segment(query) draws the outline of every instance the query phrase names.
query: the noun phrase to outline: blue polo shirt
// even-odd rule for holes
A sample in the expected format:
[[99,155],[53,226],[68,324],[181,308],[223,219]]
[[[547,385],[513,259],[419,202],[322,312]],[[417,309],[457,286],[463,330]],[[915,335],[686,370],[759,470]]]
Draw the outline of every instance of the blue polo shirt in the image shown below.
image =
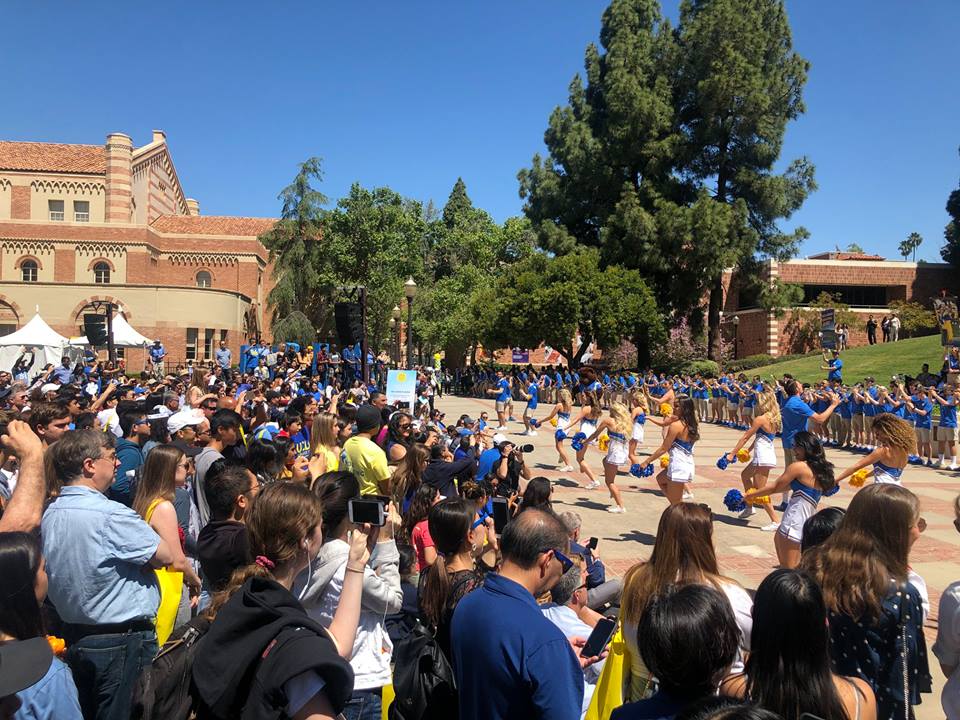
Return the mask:
[[560,629],[544,617],[533,596],[522,586],[499,575],[488,574],[482,586],[462,599],[454,612],[451,629],[452,662],[457,682],[461,720],[529,720],[533,718],[549,718],[553,720],[580,720],[583,695],[583,672],[571,646]]
[[527,394],[531,397],[526,406],[531,410],[534,410],[538,408],[539,392],[539,387],[536,382],[532,382],[528,385]]
[[500,390],[500,391],[496,398],[496,402],[507,402],[510,398],[510,390],[509,381],[505,378],[501,378],[497,384]]
[[499,461],[502,456],[501,451],[495,447],[483,451],[478,458],[478,466],[476,474],[476,479],[481,482],[492,469],[495,463]]
[[940,414],[939,427],[952,428],[957,427],[957,403],[950,397],[944,398],[951,401],[948,404],[938,403]]
[[839,358],[829,360],[830,369],[828,372],[827,379],[831,381],[835,380],[838,381],[842,381],[842,373],[843,361]]
[[115,624],[140,619],[154,619],[159,606],[160,594],[155,574],[144,567],[157,551],[161,539],[141,517],[128,507],[110,500],[101,493],[91,488],[70,485],[65,487],[43,514],[41,525],[46,570],[49,577],[49,598],[64,622],[79,624]]
[[782,445],[784,449],[792,449],[794,444],[794,437],[797,433],[806,429],[807,419],[815,413],[812,409],[798,394],[789,398],[782,407]]

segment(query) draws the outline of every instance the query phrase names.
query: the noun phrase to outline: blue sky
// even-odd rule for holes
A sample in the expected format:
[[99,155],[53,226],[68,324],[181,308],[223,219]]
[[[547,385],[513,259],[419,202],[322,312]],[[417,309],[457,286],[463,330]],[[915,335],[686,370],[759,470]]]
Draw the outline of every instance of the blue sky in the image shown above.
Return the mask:
[[[149,141],[152,128],[165,129],[185,191],[200,201],[203,214],[276,215],[276,196],[306,156],[322,156],[327,175],[322,188],[332,199],[344,195],[352,182],[391,186],[402,194],[442,205],[457,176],[463,176],[473,201],[500,220],[521,211],[515,174],[540,149],[550,110],[565,101],[568,82],[581,68],[585,46],[598,37],[603,0],[524,0],[365,2],[107,2],[16,3],[7,7],[0,79],[0,139],[98,143],[111,131],[128,132],[137,146]],[[897,257],[897,243],[913,230],[925,237],[917,257],[939,261],[947,195],[960,179],[960,87],[955,58],[960,5],[956,0],[788,0],[796,47],[813,65],[805,93],[808,114],[789,128],[783,158],[806,154],[816,163],[819,188],[794,219],[812,232],[803,254],[859,242],[866,250]],[[677,0],[665,0],[664,11],[675,18]]]

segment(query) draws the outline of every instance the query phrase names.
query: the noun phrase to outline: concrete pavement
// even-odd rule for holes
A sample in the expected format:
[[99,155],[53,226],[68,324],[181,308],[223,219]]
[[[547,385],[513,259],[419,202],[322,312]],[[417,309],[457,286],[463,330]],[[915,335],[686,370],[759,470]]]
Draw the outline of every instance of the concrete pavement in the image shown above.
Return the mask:
[[[511,422],[504,434],[516,443],[533,443],[535,450],[526,460],[534,476],[541,475],[553,481],[555,510],[573,510],[583,517],[583,537],[598,536],[598,550],[610,572],[620,576],[636,562],[648,558],[655,538],[659,517],[667,504],[653,477],[638,480],[622,469],[618,479],[627,513],[614,515],[605,511],[612,501],[604,486],[590,492],[580,487],[579,473],[558,473],[552,427],[543,427],[536,437],[523,437],[523,422]],[[777,565],[772,532],[762,532],[760,527],[769,521],[761,509],[747,521],[726,510],[721,499],[729,489],[740,488],[739,463],[722,472],[714,464],[722,453],[731,449],[741,432],[704,422],[695,452],[698,473],[691,486],[696,501],[708,504],[714,512],[714,539],[721,571],[752,590]],[[931,613],[925,625],[929,652],[936,635],[938,602],[943,588],[960,578],[960,537],[953,525],[953,500],[960,491],[960,473],[909,465],[903,474],[903,484],[919,496],[927,528],[911,552],[911,567],[925,579],[930,593]],[[445,396],[436,402],[452,423],[464,412],[476,417],[485,409],[495,421],[494,402],[476,398]],[[930,665],[934,680],[934,695],[923,695],[923,704],[917,708],[917,717],[923,720],[943,717],[938,699],[945,680],[931,652]],[[826,454],[839,470],[854,464],[857,454],[830,448]],[[839,493],[822,501],[821,507],[832,505],[846,507],[855,490],[844,482]],[[586,455],[591,468],[602,483],[602,452],[592,447]],[[659,444],[659,427],[648,424],[645,451],[650,451]],[[522,404],[514,406],[517,419],[522,412]],[[781,468],[783,460],[778,440],[777,445]],[[546,407],[538,413],[542,418],[548,411]],[[771,474],[771,480],[779,474],[777,468]],[[574,454],[566,443],[571,460]]]

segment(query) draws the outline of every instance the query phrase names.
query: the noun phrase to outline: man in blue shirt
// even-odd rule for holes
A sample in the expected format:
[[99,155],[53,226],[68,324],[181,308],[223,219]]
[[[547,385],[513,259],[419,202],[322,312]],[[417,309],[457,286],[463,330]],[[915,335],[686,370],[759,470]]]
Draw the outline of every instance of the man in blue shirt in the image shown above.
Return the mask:
[[172,549],[133,510],[107,499],[104,494],[113,482],[116,463],[112,434],[93,430],[69,432],[49,449],[51,468],[64,487],[42,517],[43,551],[49,583],[48,597],[63,622],[62,632],[68,648],[65,660],[73,671],[84,717],[129,717],[133,688],[142,670],[150,665],[158,647],[154,623],[161,596],[152,568],[168,566],[174,561]]
[[451,654],[459,695],[460,720],[528,720],[532,718],[549,718],[553,720],[579,720],[584,689],[583,668],[596,662],[599,658],[580,658],[578,654],[586,638],[566,638],[561,630],[544,617],[535,598],[554,586],[572,562],[563,554],[568,546],[566,530],[555,514],[529,509],[507,525],[501,538],[503,562],[500,574],[488,574],[482,587],[465,596],[454,611],[451,628]]
[[62,359],[61,365],[55,368],[52,374],[54,379],[62,385],[69,384],[72,380],[73,374],[71,362],[69,357],[65,356]]
[[232,360],[232,355],[231,351],[227,346],[225,341],[220,341],[219,347],[215,352],[215,358],[217,365],[220,369],[225,371],[230,369]]
[[802,388],[798,381],[791,379],[786,382],[784,389],[788,397],[781,410],[782,418],[782,443],[784,454],[785,466],[791,464],[794,460],[793,451],[795,434],[800,431],[807,429],[807,422],[811,417],[815,423],[825,423],[833,413],[840,401],[840,397],[833,393],[829,393],[830,404],[823,412],[816,413],[800,396]]
[[495,407],[498,418],[498,426],[496,430],[501,431],[507,429],[507,413],[511,398],[511,394],[510,383],[502,371],[498,370],[496,374],[497,379],[495,387],[487,390],[487,395],[496,395]]
[[523,414],[523,420],[525,428],[523,435],[536,436],[537,432],[532,427],[530,421],[534,416],[538,407],[540,387],[535,376],[531,376],[525,392],[520,391],[524,398],[528,401]]
[[824,355],[824,361],[826,364],[821,366],[821,370],[828,370],[827,381],[833,381],[842,382],[842,372],[843,362],[840,358],[838,350],[832,350],[832,357],[828,358],[825,350]]
[[164,359],[167,353],[159,338],[155,339],[153,344],[149,349],[149,353],[153,374],[157,379],[162,379],[165,373],[165,367]]

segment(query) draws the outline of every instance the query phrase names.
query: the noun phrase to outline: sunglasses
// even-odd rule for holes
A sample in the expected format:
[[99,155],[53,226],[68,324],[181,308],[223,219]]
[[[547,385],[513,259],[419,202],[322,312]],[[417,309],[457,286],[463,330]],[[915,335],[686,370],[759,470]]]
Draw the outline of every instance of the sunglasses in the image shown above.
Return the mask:
[[548,548],[541,551],[542,552],[550,552],[561,564],[563,573],[565,573],[573,567],[573,561],[556,548]]

